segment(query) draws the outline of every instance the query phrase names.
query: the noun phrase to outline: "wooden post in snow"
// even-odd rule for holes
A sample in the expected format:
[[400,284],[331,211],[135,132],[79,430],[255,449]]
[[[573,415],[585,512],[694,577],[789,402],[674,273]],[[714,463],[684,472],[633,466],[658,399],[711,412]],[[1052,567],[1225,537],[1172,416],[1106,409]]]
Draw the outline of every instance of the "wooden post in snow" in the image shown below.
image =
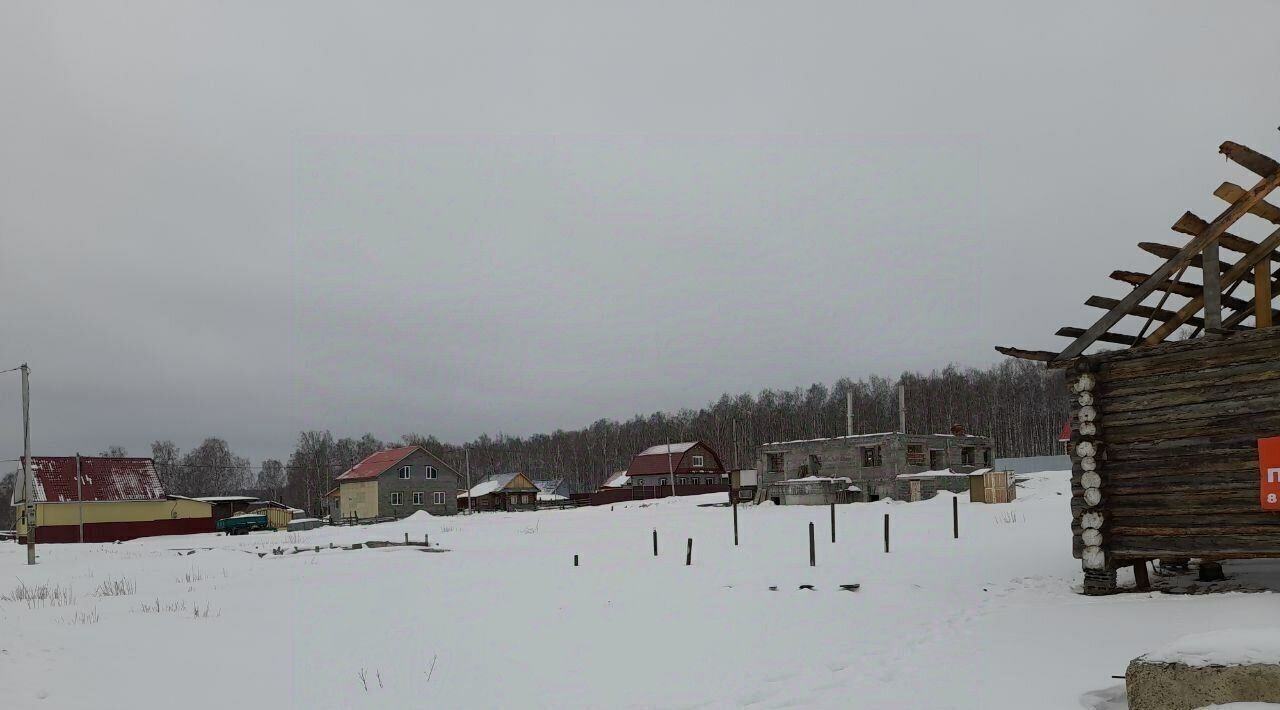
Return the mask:
[[834,502],[830,506],[831,541],[832,543],[836,543],[836,511]]
[[809,537],[809,550],[810,566],[816,566],[815,530],[814,527],[814,523],[810,522],[808,527]]
[[734,544],[736,547],[739,543],[738,511],[736,496],[732,506],[733,510],[733,518],[734,540]]
[[579,567],[579,555],[575,554],[573,563],[575,567]]
[[652,534],[653,554],[656,558],[658,555],[658,535],[656,529],[654,529]]
[[693,542],[693,538],[688,538],[687,544],[686,561],[686,566],[691,566]]
[[953,537],[957,540],[959,537],[958,510],[958,496],[953,496]]
[[887,554],[890,550],[890,525],[889,514],[885,512],[883,521],[884,543],[884,552]]
[[1139,591],[1146,592],[1150,591],[1151,587],[1147,567],[1147,561],[1143,560],[1133,565],[1136,587]]

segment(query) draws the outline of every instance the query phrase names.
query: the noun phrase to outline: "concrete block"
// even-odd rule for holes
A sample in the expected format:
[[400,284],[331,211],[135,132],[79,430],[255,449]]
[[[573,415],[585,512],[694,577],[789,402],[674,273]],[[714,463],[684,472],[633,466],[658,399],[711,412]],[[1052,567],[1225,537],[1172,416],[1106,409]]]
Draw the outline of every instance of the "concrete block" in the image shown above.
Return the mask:
[[1126,689],[1129,710],[1195,710],[1206,706],[1236,702],[1267,702],[1280,703],[1280,664],[1212,665],[1194,665],[1151,662],[1139,658],[1130,663],[1126,672]]

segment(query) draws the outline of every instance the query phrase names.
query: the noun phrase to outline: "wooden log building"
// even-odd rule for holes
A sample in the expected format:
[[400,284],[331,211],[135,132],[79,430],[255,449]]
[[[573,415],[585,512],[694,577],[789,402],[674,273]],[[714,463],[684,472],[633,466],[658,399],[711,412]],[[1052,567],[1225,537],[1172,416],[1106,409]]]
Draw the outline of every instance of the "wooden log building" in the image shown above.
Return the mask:
[[[1046,362],[1050,368],[1064,368],[1071,397],[1069,453],[1072,460],[1073,554],[1083,562],[1085,594],[1106,594],[1116,590],[1117,569],[1132,565],[1140,589],[1149,587],[1146,562],[1185,564],[1190,557],[1201,559],[1201,576],[1219,574],[1222,559],[1280,557],[1280,418],[1280,335],[1271,301],[1279,286],[1280,208],[1264,198],[1280,184],[1280,162],[1228,141],[1219,152],[1259,177],[1250,189],[1227,182],[1213,193],[1227,205],[1211,222],[1186,212],[1172,228],[1190,237],[1183,247],[1142,242],[1140,248],[1165,260],[1151,273],[1114,272],[1112,278],[1135,286],[1123,299],[1093,296],[1084,303],[1107,312],[1089,329],[1063,328],[1056,333],[1072,340],[1060,353],[997,347],[1003,354]],[[1270,233],[1255,241],[1228,231],[1232,227]],[[1124,349],[1086,353],[1096,343],[1120,344]],[[1137,333],[1120,331],[1121,322],[1132,323]],[[1183,339],[1167,340],[1182,329]]]

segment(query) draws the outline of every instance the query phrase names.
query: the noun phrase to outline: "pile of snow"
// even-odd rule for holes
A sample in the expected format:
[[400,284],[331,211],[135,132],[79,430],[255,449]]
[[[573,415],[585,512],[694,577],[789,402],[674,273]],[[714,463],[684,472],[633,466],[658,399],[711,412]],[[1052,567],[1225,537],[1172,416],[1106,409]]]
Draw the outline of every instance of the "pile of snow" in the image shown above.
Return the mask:
[[1266,664],[1280,664],[1280,628],[1272,627],[1223,629],[1180,637],[1156,650],[1143,655],[1139,660],[1150,663],[1178,663],[1190,666],[1224,666]]

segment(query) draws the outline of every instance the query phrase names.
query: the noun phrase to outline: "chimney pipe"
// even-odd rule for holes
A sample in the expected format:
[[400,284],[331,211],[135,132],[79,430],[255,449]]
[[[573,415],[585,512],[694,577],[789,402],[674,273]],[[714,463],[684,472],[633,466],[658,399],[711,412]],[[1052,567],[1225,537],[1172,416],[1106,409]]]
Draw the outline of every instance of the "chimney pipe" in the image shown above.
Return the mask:
[[906,427],[905,393],[905,385],[900,382],[898,388],[899,412],[899,432],[904,434],[907,432]]
[[846,409],[847,431],[847,436],[853,436],[853,399],[852,390],[848,390],[846,393]]

